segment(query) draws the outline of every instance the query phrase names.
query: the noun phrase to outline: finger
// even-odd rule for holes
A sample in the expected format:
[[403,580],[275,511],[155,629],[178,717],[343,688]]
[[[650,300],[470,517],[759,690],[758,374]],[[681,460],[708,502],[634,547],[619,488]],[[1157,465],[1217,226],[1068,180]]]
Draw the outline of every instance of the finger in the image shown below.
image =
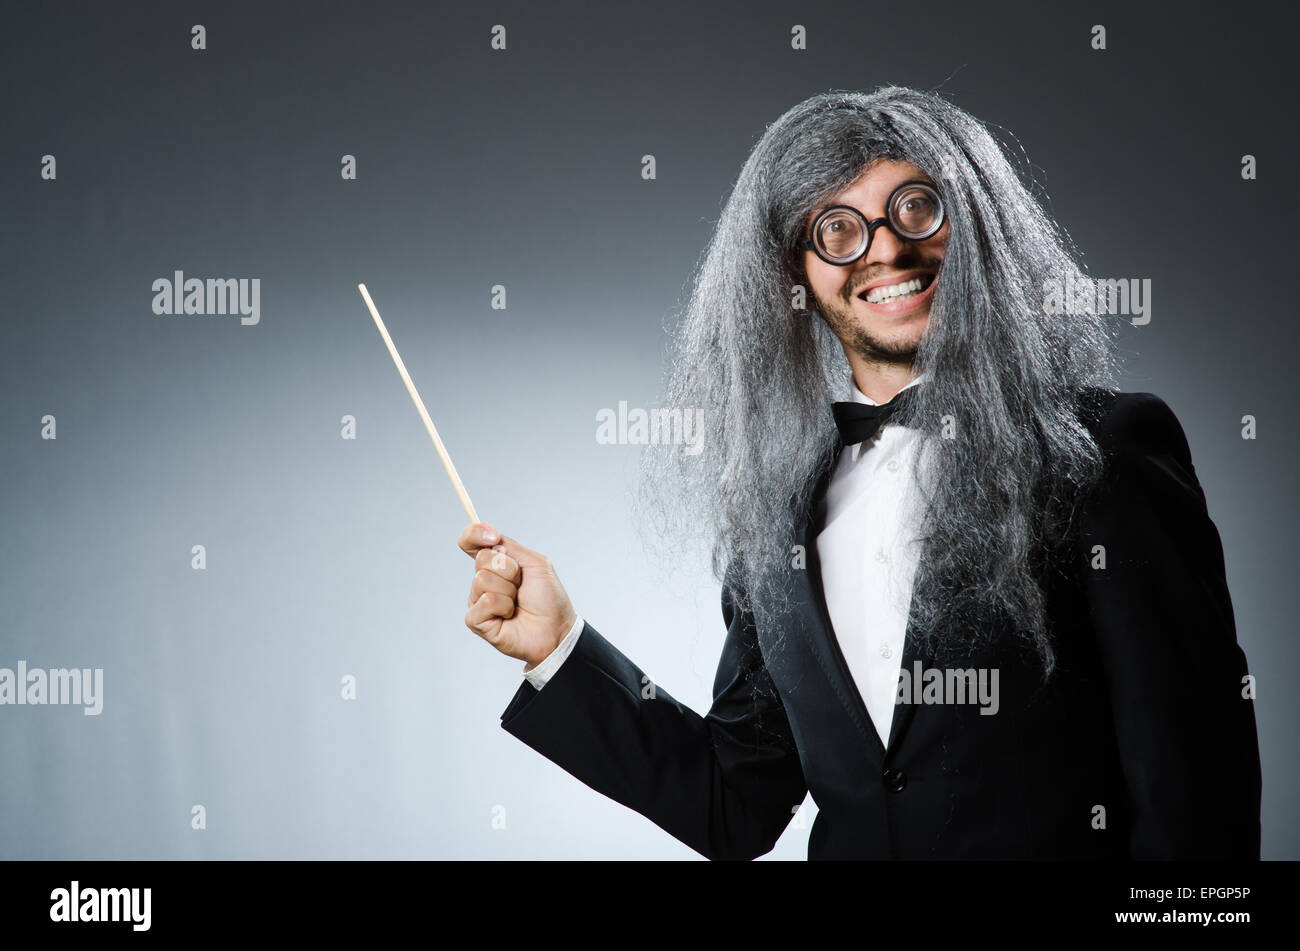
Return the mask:
[[485,522],[475,522],[465,527],[460,534],[457,542],[462,551],[471,556],[475,556],[480,549],[500,544],[502,540],[500,534],[489,524]]
[[518,563],[503,551],[485,548],[480,550],[475,557],[475,565],[477,569],[490,571],[515,585],[519,584],[522,580],[521,573]]
[[465,624],[472,632],[490,642],[494,641],[499,635],[500,627],[503,622],[501,618],[491,616],[485,605],[472,601],[465,616]]
[[466,614],[466,625],[477,634],[495,636],[500,629],[501,621],[513,616],[514,602],[502,595],[490,592],[484,594],[472,604]]
[[475,573],[470,589],[470,604],[476,601],[482,594],[490,592],[503,595],[508,598],[513,604],[517,597],[517,587],[513,584],[494,573],[485,569],[481,569]]

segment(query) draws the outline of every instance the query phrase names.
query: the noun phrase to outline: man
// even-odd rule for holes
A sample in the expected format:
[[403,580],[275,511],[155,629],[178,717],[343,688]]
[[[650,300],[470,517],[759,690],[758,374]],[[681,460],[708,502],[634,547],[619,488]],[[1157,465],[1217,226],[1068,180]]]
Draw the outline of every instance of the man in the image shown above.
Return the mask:
[[1110,318],[1089,307],[1048,314],[1049,290],[1084,279],[1066,235],[1043,212],[983,125],[934,94],[886,87],[871,94],[827,93],[798,104],[766,131],[744,167],[701,267],[679,335],[669,407],[705,409],[704,451],[649,460],[654,485],[674,485],[682,528],[710,530],[727,631],[709,713],[702,717],[674,700],[574,611],[548,559],[480,523],[466,527],[458,543],[476,562],[465,623],[506,655],[526,661],[526,679],[502,716],[504,728],[579,778],[711,858],[752,858],[770,850],[809,790],[820,809],[809,839],[809,858],[1258,858],[1260,765],[1245,659],[1237,643],[1221,548],[1177,417],[1152,393],[1115,393]]

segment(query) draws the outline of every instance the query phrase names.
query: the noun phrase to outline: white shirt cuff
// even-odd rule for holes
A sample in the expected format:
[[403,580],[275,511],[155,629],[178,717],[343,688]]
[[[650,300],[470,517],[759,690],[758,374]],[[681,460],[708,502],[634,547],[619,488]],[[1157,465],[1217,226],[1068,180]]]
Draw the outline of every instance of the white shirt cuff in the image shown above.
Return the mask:
[[578,615],[569,631],[561,641],[543,661],[531,670],[524,669],[524,677],[536,690],[541,690],[563,663],[575,647],[584,626],[584,619]]

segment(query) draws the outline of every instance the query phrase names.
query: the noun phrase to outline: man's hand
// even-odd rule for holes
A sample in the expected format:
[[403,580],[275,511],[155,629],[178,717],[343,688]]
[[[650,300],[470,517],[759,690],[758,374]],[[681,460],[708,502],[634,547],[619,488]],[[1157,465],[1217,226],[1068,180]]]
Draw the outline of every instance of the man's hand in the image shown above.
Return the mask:
[[551,653],[575,622],[577,615],[549,559],[496,532],[489,524],[478,522],[467,526],[459,536],[458,546],[474,559],[476,570],[469,591],[469,609],[464,617],[466,625],[502,653],[527,662],[527,670],[535,667]]

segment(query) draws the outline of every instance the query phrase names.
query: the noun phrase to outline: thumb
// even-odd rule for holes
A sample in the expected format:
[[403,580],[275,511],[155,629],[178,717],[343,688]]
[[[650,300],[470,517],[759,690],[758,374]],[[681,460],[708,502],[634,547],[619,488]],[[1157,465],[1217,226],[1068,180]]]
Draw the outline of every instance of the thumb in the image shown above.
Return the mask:
[[545,567],[549,561],[547,557],[523,545],[516,540],[508,536],[502,535],[502,541],[500,546],[493,546],[501,548],[522,567]]

